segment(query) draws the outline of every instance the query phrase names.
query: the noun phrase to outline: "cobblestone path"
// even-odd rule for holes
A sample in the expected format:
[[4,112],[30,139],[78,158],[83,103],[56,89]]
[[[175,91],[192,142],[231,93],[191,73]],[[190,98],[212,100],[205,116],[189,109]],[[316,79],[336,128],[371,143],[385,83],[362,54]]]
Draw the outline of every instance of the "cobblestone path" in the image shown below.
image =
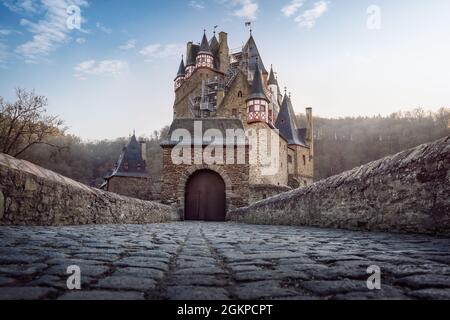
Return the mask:
[[[65,227],[0,227],[0,299],[231,299],[450,299],[450,240],[416,235],[404,235],[276,226],[259,226],[222,223],[181,222],[168,224],[142,225],[104,225]],[[76,265],[81,268],[81,290],[68,290],[66,283],[68,277],[67,266]],[[381,270],[381,290],[370,291],[367,287],[367,267],[377,265]]]

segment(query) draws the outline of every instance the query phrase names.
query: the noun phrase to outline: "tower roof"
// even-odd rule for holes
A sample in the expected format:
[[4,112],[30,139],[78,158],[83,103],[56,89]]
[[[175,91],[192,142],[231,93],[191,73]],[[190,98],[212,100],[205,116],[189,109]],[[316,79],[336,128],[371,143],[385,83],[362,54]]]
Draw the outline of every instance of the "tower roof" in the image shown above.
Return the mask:
[[116,176],[139,177],[147,177],[148,173],[146,169],[146,164],[142,157],[141,145],[137,140],[134,133],[130,140],[122,152],[117,163],[114,171],[108,178]]
[[258,63],[256,63],[255,66],[255,70],[252,85],[251,91],[248,100],[255,99],[264,99],[268,101],[269,101],[267,97],[264,92],[263,82],[262,79],[261,72],[259,68]]
[[189,66],[195,65],[196,63],[196,58],[199,51],[199,45],[192,44],[189,48],[190,48],[187,52],[186,63],[186,67]]
[[203,36],[202,43],[201,41],[200,49],[198,53],[200,54],[200,53],[212,55],[211,49],[208,41],[206,35],[206,31]]
[[295,115],[291,101],[290,97],[286,94],[285,94],[277,120],[275,125],[279,130],[282,137],[287,140],[289,145],[294,145],[307,146],[305,142],[305,134],[304,129],[298,129],[297,127]]
[[177,75],[177,77],[184,76],[185,76],[185,67],[183,58],[182,57],[180,64]]
[[220,46],[218,41],[215,35],[211,38],[210,42],[210,46],[209,44],[211,52],[214,54],[219,51],[219,46]]
[[273,67],[271,66],[270,74],[269,77],[268,81],[268,85],[277,85],[278,87],[278,83],[275,77],[274,70],[273,72]]
[[258,63],[259,67],[260,70],[265,74],[267,74],[267,70],[266,70],[260,55],[255,41],[252,35],[251,35],[249,39],[245,45],[243,49],[243,54],[247,56],[249,65],[248,66],[251,73],[252,71],[253,73],[255,64]]

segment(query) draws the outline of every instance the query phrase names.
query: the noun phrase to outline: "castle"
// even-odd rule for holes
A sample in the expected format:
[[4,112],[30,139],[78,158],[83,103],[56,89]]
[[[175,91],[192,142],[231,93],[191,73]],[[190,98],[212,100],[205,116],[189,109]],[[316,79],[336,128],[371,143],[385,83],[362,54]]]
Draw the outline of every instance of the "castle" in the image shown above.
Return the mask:
[[[290,97],[286,92],[282,93],[272,67],[267,71],[252,34],[241,50],[229,51],[227,32],[220,32],[218,40],[216,34],[209,40],[204,32],[201,44],[187,43],[186,60],[182,59],[174,81],[175,99],[173,110],[173,120],[167,138],[161,145],[163,149],[163,165],[159,199],[163,203],[177,207],[182,218],[186,220],[224,220],[228,210],[249,204],[291,189],[309,185],[313,182],[314,154],[312,108],[306,109],[306,128],[299,128]],[[270,153],[275,153],[276,171],[265,170],[266,163],[255,150],[263,147]],[[123,165],[121,170],[134,179],[143,178],[137,168],[124,170]],[[245,139],[227,138],[230,132],[246,132]],[[141,152],[134,152],[133,161],[139,163],[144,159]],[[138,149],[138,144],[134,135],[128,147]],[[265,141],[258,132],[269,132]],[[180,161],[173,159],[181,156],[190,161]],[[218,145],[227,151],[217,151]],[[205,161],[204,154],[209,154],[209,160]],[[126,148],[121,158],[126,157]],[[140,183],[149,183],[144,178]],[[205,137],[211,138],[207,144]],[[112,186],[109,191],[116,192]],[[195,138],[186,140],[186,136]],[[236,161],[240,157],[245,161]]]

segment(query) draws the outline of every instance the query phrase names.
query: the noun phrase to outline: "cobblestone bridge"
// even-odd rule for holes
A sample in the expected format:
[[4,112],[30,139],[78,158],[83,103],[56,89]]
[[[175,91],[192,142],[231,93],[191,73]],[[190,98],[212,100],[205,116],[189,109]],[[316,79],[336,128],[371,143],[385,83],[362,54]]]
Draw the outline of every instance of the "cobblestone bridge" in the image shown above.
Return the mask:
[[[416,235],[401,235],[306,228],[208,223],[180,223],[145,225],[108,225],[65,227],[0,227],[0,299],[252,299],[353,299],[357,298],[416,299],[450,299],[450,240]],[[69,265],[78,265],[81,269],[81,290],[69,291],[66,285]],[[381,290],[370,291],[367,287],[367,268],[374,264],[381,268]]]

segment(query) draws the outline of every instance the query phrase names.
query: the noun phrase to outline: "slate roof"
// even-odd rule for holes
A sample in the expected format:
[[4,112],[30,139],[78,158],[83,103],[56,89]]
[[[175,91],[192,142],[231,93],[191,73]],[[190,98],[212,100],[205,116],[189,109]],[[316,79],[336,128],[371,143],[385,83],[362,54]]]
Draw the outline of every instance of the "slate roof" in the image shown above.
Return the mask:
[[185,67],[183,59],[181,59],[180,65],[178,70],[177,77],[184,76],[185,76]]
[[249,39],[243,49],[243,53],[248,57],[249,61],[249,68],[250,72],[254,72],[254,67],[258,62],[259,69],[263,72],[261,73],[267,74],[267,70],[266,70],[261,57],[258,50],[256,43],[252,35]]
[[[115,176],[124,177],[148,177],[149,175],[146,169],[146,164],[142,157],[141,146],[137,140],[134,134],[133,135],[121,154],[115,168],[113,172],[107,179],[111,178]],[[140,170],[137,170],[139,166]]]
[[254,75],[251,89],[250,94],[247,100],[256,99],[264,99],[268,101],[270,101],[269,100],[265,94],[264,91],[263,83],[261,73],[258,65],[256,62],[255,67],[255,71]]
[[272,66],[271,67],[270,74],[268,80],[268,85],[277,85],[278,87],[278,81],[276,80]]
[[206,35],[206,33],[204,33],[200,47],[199,54],[203,53],[204,54],[208,54],[212,55],[211,49],[208,41]]
[[200,46],[193,43],[190,50],[188,50],[186,60],[186,67],[188,66],[195,65],[196,63],[196,58],[200,49]]
[[[188,144],[204,144],[209,145],[211,141],[203,141],[203,137],[205,132],[210,129],[217,129],[221,134],[224,140],[215,140],[213,144],[225,145],[227,144],[226,137],[227,130],[241,130],[245,131],[243,123],[240,119],[220,118],[177,118],[179,119],[174,119],[165,140],[160,144],[163,146],[169,146],[178,145],[182,139],[177,137],[179,139],[172,139],[173,132],[178,129],[185,129],[190,135],[191,143],[184,141],[183,145]],[[194,135],[194,126],[196,122],[198,126],[200,122],[202,129],[202,136],[197,139]],[[248,143],[245,141],[240,141],[240,145]]]
[[282,137],[287,140],[289,145],[297,145],[307,147],[305,140],[306,136],[306,129],[300,129],[297,127],[295,115],[291,101],[287,94],[284,97],[278,117],[275,124],[275,127],[278,128]]

